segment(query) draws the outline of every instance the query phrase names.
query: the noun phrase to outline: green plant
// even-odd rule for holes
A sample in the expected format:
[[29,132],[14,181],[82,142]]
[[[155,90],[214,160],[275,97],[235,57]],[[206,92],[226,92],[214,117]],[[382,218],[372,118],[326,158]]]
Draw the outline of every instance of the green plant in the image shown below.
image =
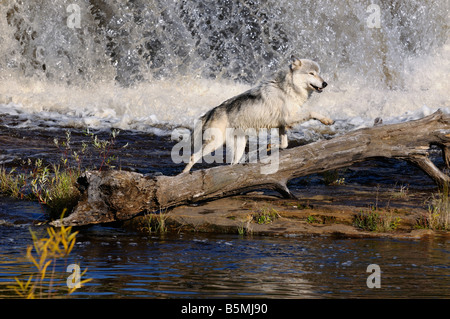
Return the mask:
[[314,215],[311,215],[307,217],[307,220],[306,218],[307,223],[317,223],[318,221]]
[[366,213],[361,212],[355,216],[354,221],[354,225],[362,230],[375,231],[378,229],[378,225],[380,224],[380,218],[377,212],[375,211],[368,211],[370,212]]
[[237,229],[239,235],[244,235],[244,234],[248,235],[252,235],[253,231],[251,225],[252,222],[254,217],[253,216],[252,214],[248,214],[238,227]]
[[14,198],[23,198],[23,190],[26,186],[26,178],[24,174],[16,174],[16,169],[14,168],[8,172],[5,167],[0,167],[0,193],[1,193]]
[[[101,139],[96,135],[87,129],[85,134],[91,138],[91,143],[98,154],[98,158],[100,159],[100,163],[98,166],[98,170],[102,170],[104,166],[111,168],[116,168],[112,165],[117,159],[117,155],[113,153],[117,150],[115,146],[117,138],[121,130],[113,129],[110,134],[110,138],[107,140]],[[128,147],[128,142],[123,146],[119,148],[123,149]]]
[[245,234],[245,230],[244,225],[243,223],[242,225],[238,226],[237,230],[239,235],[241,235],[241,236]]
[[417,227],[433,229],[434,230],[450,230],[450,207],[449,190],[448,185],[445,185],[442,190],[438,193],[433,195],[428,204],[428,211],[427,215],[417,221]]
[[274,209],[265,208],[260,211],[256,213],[252,214],[253,218],[253,222],[254,221],[259,224],[265,224],[273,222],[276,218],[280,217],[278,212]]
[[389,230],[397,230],[398,226],[399,227],[401,220],[401,218],[399,217],[394,217],[396,218],[391,218],[391,219],[388,223]]
[[363,230],[370,231],[385,232],[392,231],[397,229],[400,223],[401,219],[400,217],[394,217],[392,213],[382,213],[377,209],[373,208],[368,212],[361,212],[355,216],[353,221],[353,225]]
[[44,201],[48,206],[50,210],[50,214],[55,217],[56,213],[65,209],[71,211],[78,201],[79,197],[79,192],[75,185],[80,173],[68,170],[69,171],[61,171],[60,166],[53,166],[53,171],[54,175],[49,182]]
[[52,218],[56,218],[58,213],[66,209],[71,211],[78,201],[79,193],[75,185],[77,180],[80,175],[79,171],[70,169],[62,170],[59,165],[54,165],[51,167],[43,167],[41,161],[37,160],[34,169],[30,174],[30,183],[31,189],[27,197],[32,200],[35,199],[48,208],[48,213]]
[[157,214],[146,214],[146,222],[147,224],[145,228],[149,233],[165,233],[168,231],[166,223],[169,214],[166,209],[164,212],[162,210]]

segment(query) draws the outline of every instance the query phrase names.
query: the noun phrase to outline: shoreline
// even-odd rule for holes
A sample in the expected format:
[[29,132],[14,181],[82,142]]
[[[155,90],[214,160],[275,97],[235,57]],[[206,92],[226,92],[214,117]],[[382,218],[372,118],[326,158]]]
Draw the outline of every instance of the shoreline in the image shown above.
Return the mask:
[[[239,234],[245,236],[251,235],[295,237],[305,235],[357,238],[371,237],[409,239],[419,239],[431,236],[450,236],[450,232],[442,231],[436,231],[426,228],[418,228],[418,220],[428,214],[426,201],[430,194],[426,192],[414,191],[407,194],[397,194],[387,189],[359,186],[337,186],[333,187],[321,187],[294,192],[298,199],[283,199],[271,194],[256,192],[221,199],[196,205],[187,205],[176,207],[169,211],[164,211],[159,214],[143,214],[123,223],[124,228],[131,228],[148,234],[150,232],[157,233],[161,223],[167,232],[194,232]],[[355,226],[355,218],[362,218],[371,214],[375,214],[390,225],[389,229],[368,230]]]

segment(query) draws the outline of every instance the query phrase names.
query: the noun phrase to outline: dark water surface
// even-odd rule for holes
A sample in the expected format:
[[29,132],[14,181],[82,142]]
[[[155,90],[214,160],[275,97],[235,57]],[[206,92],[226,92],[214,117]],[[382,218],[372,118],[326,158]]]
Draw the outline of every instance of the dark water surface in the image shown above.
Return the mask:
[[[93,279],[73,294],[73,298],[121,298],[125,297],[142,298],[288,298],[449,298],[450,294],[448,241],[441,239],[412,241],[380,239],[340,239],[328,237],[299,237],[289,238],[243,237],[236,235],[192,234],[173,234],[162,236],[144,236],[109,227],[96,226],[81,231],[71,257],[79,263],[81,268],[89,268],[83,278]],[[12,297],[12,292],[4,287],[16,277],[26,279],[31,270],[30,265],[15,261],[25,249],[25,244],[30,244],[27,228],[18,226],[1,226],[2,238],[0,260],[0,297]],[[381,270],[381,288],[368,288],[366,281],[369,275],[366,268],[371,264],[378,264]],[[65,265],[59,265],[55,270],[65,278],[71,273],[65,273]]]

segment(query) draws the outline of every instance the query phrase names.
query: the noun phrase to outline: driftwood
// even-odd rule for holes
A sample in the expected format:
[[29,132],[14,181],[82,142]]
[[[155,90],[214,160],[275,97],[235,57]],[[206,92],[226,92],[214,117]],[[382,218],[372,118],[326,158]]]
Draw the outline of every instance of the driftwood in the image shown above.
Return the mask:
[[428,174],[440,187],[450,182],[450,177],[441,171],[429,158],[428,152],[432,144],[442,149],[444,160],[448,168],[450,161],[450,116],[440,111],[422,119],[391,125],[377,125],[373,127],[356,130],[329,140],[323,140],[281,151],[279,155],[279,170],[273,174],[261,174],[261,165],[267,165],[262,163],[230,165],[224,165],[174,176],[165,176],[147,177],[137,173],[122,171],[91,171],[84,174],[77,182],[81,193],[81,198],[73,213],[61,220],[52,221],[52,225],[85,225],[130,219],[141,212],[152,212],[189,203],[212,200],[257,189],[271,189],[277,191],[285,197],[293,197],[286,185],[289,180],[294,178],[350,166],[355,163],[380,157],[405,160],[415,164]]

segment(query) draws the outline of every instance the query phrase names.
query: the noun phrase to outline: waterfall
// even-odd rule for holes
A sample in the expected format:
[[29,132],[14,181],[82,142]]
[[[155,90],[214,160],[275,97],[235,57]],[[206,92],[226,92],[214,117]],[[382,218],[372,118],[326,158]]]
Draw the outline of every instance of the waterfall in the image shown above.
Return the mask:
[[346,122],[342,127],[368,125],[376,116],[395,121],[422,116],[438,108],[449,109],[450,44],[448,40],[449,2],[440,0],[338,1],[325,0],[309,1],[281,0],[222,0],[216,1],[194,0],[175,1],[157,0],[38,0],[34,1],[4,0],[0,5],[0,113],[15,113],[75,126],[112,126],[127,129],[144,129],[149,126],[191,126],[194,119],[210,108],[267,78],[278,69],[287,67],[292,55],[317,61],[329,86],[325,92],[309,101],[309,107],[320,107],[334,118]]

